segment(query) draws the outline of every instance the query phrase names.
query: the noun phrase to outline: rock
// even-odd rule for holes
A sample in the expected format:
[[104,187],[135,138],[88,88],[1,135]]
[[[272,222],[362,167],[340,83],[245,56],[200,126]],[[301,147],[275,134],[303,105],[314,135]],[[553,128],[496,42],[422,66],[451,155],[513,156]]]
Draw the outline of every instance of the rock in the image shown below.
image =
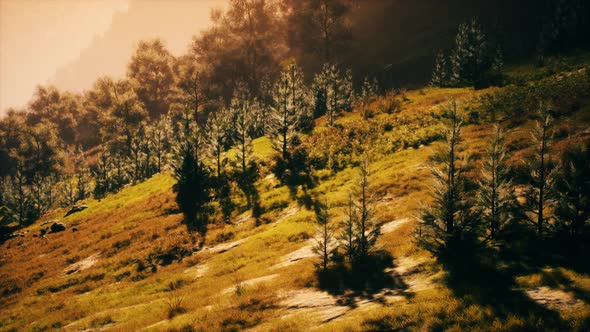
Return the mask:
[[47,227],[40,229],[40,236],[43,238],[45,238],[46,233],[47,235],[48,229]]
[[72,232],[77,232],[78,230],[78,229],[74,227],[73,229],[72,227]]
[[66,225],[62,223],[53,223],[50,228],[52,233],[54,233],[61,232],[66,230]]
[[25,233],[21,232],[17,233],[14,233],[10,235],[10,238],[23,237],[25,237]]
[[42,222],[41,225],[44,225],[58,222],[58,220],[49,220]]
[[70,215],[84,210],[88,208],[86,205],[80,205],[78,206],[74,206],[68,211],[64,217],[66,217]]

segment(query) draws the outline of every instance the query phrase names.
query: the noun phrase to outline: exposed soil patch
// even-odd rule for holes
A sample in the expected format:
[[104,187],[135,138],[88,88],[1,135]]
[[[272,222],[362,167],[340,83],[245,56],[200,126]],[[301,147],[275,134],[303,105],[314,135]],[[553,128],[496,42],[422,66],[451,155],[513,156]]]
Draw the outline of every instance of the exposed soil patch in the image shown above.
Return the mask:
[[576,299],[574,295],[557,289],[554,289],[544,286],[528,290],[524,292],[533,300],[537,303],[544,306],[551,308],[555,308],[565,310],[574,306],[583,305],[583,301]]
[[100,253],[96,253],[84,259],[70,265],[64,269],[64,273],[65,275],[69,275],[75,273],[85,270],[91,267],[97,263],[100,256]]
[[274,279],[279,275],[277,274],[271,274],[273,275],[269,275],[244,281],[239,282],[236,286],[233,286],[222,291],[221,294],[225,294],[236,291],[238,287],[247,287],[251,286],[265,282],[270,281]]
[[201,248],[200,253],[218,254],[226,252],[238,246],[245,241],[245,239],[241,239],[236,241],[225,243],[223,243],[213,246]]
[[193,279],[194,280],[198,279],[202,277],[206,274],[209,269],[209,266],[205,264],[199,264],[201,265],[194,266],[189,268],[185,270],[184,271],[185,274],[189,274]]

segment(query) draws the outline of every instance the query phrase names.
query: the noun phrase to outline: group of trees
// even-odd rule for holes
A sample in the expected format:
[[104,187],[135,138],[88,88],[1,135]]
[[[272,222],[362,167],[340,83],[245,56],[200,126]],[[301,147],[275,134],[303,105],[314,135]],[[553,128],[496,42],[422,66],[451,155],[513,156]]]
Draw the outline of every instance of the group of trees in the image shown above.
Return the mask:
[[328,202],[324,204],[318,204],[316,215],[317,230],[318,236],[313,251],[322,260],[318,266],[320,273],[326,273],[332,266],[346,264],[353,272],[360,271],[367,272],[368,264],[370,264],[371,255],[375,254],[376,249],[375,245],[381,233],[381,223],[375,218],[369,180],[369,160],[365,158],[360,162],[360,171],[355,188],[349,195],[347,204],[343,211],[343,217],[340,223],[336,224],[333,220]]
[[501,75],[504,63],[503,52],[500,44],[492,45],[478,20],[475,18],[470,21],[462,23],[459,27],[455,39],[455,44],[448,57],[441,51],[437,54],[435,61],[435,65],[430,84],[437,87],[462,86],[479,86],[491,83]]
[[[590,168],[587,162],[589,145],[584,143],[566,151],[560,160],[549,153],[553,135],[551,109],[544,103],[540,104],[535,127],[531,130],[532,150],[524,161],[524,173],[517,179],[511,179],[510,174],[518,174],[508,163],[508,153],[505,142],[505,134],[499,125],[495,125],[480,171],[477,182],[466,176],[466,171],[473,168],[473,164],[464,153],[461,135],[462,117],[454,101],[449,105],[445,148],[439,153],[437,159],[442,165],[433,169],[434,183],[432,190],[433,203],[422,211],[418,233],[419,240],[427,249],[437,252],[466,237],[477,238],[481,236],[493,240],[502,237],[507,226],[524,219],[535,226],[536,232],[541,238],[551,234],[566,235],[569,240],[578,241],[587,222],[590,209],[590,189],[587,178]],[[515,192],[515,187],[522,188],[519,200]]]
[[[39,95],[30,104],[36,106],[27,112],[12,111],[0,122],[1,136],[4,143],[1,156],[9,167],[4,168],[2,176],[3,193],[0,202],[4,207],[4,221],[15,221],[23,225],[33,221],[50,207],[57,204],[68,205],[93,195],[99,199],[129,183],[140,181],[169,168],[173,169],[178,181],[178,202],[189,222],[201,230],[206,218],[196,214],[207,206],[211,190],[215,189],[214,197],[218,198],[227,218],[233,205],[231,194],[232,180],[245,193],[249,208],[257,206],[254,184],[257,176],[257,166],[252,157],[252,139],[266,135],[271,139],[277,153],[274,170],[282,181],[292,181],[303,166],[305,155],[297,151],[300,133],[311,130],[316,116],[330,114],[329,127],[341,111],[350,111],[357,98],[353,90],[350,70],[344,74],[336,65],[326,64],[310,88],[305,84],[302,70],[293,63],[288,64],[265,93],[270,99],[258,98],[245,83],[237,84],[228,103],[216,100],[199,80],[196,65],[190,67],[184,58],[182,67],[162,64],[171,60],[158,41],[140,43],[131,63],[128,79],[116,81],[108,78],[98,79],[93,89],[80,96],[65,94],[64,99],[55,88],[39,88]],[[35,110],[52,110],[64,116],[62,104],[70,105],[72,97],[77,106],[70,109],[90,114],[94,122],[79,128],[73,125],[71,132],[59,131],[64,122]],[[374,87],[362,90],[362,100],[366,103],[378,90]],[[236,151],[236,160],[229,160],[230,172],[225,172],[228,161],[225,155],[230,147]],[[87,126],[95,130],[95,136],[81,135]],[[157,68],[143,68],[154,62]],[[48,99],[46,90],[50,90],[53,97]],[[159,78],[156,82],[147,82],[152,77]],[[162,75],[147,75],[150,70]],[[314,113],[318,108],[326,111]],[[46,107],[39,107],[43,100]]]
[[[290,174],[287,169],[295,167],[290,152],[298,142],[297,133],[312,129],[314,117],[328,113],[332,121],[341,110],[350,110],[353,99],[351,72],[341,73],[339,66],[326,64],[321,74],[316,76],[314,88],[307,88],[301,68],[290,64],[281,75],[281,69],[290,54],[286,39],[277,29],[298,14],[294,9],[301,2],[252,0],[231,1],[228,10],[213,13],[213,27],[196,37],[187,54],[174,58],[160,40],[140,41],[131,59],[125,78],[116,80],[108,77],[99,78],[89,90],[79,94],[63,92],[51,86],[38,88],[25,110],[8,110],[6,117],[0,120],[0,176],[3,188],[0,203],[3,207],[3,222],[15,220],[22,224],[30,223],[54,204],[71,204],[92,194],[99,198],[130,183],[144,179],[170,166],[179,149],[183,129],[179,123],[189,109],[201,132],[206,132],[199,147],[216,155],[217,178],[223,178],[224,152],[235,145],[239,155],[242,175],[256,171],[249,163],[251,139],[264,135],[272,137],[281,153],[281,173]],[[343,24],[344,14],[352,3],[342,0],[306,3],[308,11],[324,8],[323,17],[331,22],[323,27],[328,35],[312,37],[325,48],[323,53],[336,53],[330,50],[337,42],[335,27]],[[249,180],[239,186],[246,191],[248,186]],[[318,18],[313,19],[318,24],[327,22]]]

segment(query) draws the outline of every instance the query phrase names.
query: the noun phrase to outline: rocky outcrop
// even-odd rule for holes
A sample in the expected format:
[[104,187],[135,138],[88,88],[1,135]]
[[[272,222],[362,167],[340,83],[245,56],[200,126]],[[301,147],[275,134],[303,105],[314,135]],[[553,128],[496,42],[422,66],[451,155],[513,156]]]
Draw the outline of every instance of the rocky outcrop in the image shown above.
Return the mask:
[[70,215],[84,210],[88,208],[86,205],[76,205],[78,206],[73,206],[65,215],[64,217],[66,217]]
[[50,229],[52,233],[56,233],[61,232],[66,230],[66,225],[62,223],[53,223],[50,228]]

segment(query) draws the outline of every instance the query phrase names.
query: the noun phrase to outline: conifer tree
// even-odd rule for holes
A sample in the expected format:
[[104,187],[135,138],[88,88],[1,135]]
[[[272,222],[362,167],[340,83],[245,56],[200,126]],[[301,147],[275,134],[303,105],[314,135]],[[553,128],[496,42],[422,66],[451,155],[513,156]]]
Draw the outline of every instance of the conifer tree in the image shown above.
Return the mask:
[[242,173],[246,175],[248,163],[250,159],[252,138],[251,134],[253,127],[254,117],[259,107],[258,102],[254,99],[249,98],[248,94],[243,92],[238,91],[235,97],[232,99],[230,108],[235,124],[235,130],[234,145],[237,150],[238,159],[241,166]]
[[482,211],[482,217],[489,231],[489,235],[493,240],[502,229],[503,224],[509,220],[510,216],[510,210],[514,202],[514,197],[512,194],[512,185],[507,177],[508,169],[506,163],[507,158],[505,144],[504,134],[500,127],[496,124],[493,131],[493,136],[483,163],[482,175],[479,184],[479,191],[477,197],[477,202]]
[[134,182],[141,181],[144,177],[144,169],[142,166],[146,156],[144,147],[146,142],[145,137],[145,124],[138,127],[134,133],[130,135],[129,148],[129,163],[132,167],[132,173],[131,175]]
[[451,83],[455,85],[466,84],[477,84],[481,79],[486,70],[487,61],[486,60],[487,44],[486,37],[477,19],[475,18],[468,22],[464,23],[460,25],[455,39],[455,46],[451,55],[451,66],[452,68]]
[[119,153],[116,153],[112,158],[112,169],[110,173],[111,175],[111,188],[110,190],[114,192],[120,189],[131,181],[131,166],[127,162],[127,158],[123,156]]
[[356,196],[356,201],[355,203],[358,213],[356,232],[356,248],[358,249],[357,254],[357,263],[361,264],[365,263],[369,255],[372,251],[378,238],[381,234],[381,226],[374,217],[374,211],[372,205],[372,199],[369,186],[369,164],[368,159],[365,158],[361,161],[359,177],[355,194]]
[[26,177],[24,171],[24,167],[22,161],[17,161],[16,170],[14,175],[12,178],[12,188],[10,210],[12,211],[13,219],[17,221],[21,225],[27,225],[27,212],[32,204],[30,191],[26,183]]
[[102,147],[101,151],[100,151],[95,171],[94,170],[95,185],[93,194],[95,198],[102,198],[110,191],[111,187],[111,178],[109,172],[111,168],[111,164],[110,155],[108,151],[105,147]]
[[575,240],[579,240],[584,230],[590,222],[590,142],[577,146],[563,155],[561,164],[562,168],[560,173],[557,178],[555,185],[555,189],[557,196],[556,219],[559,230],[567,232],[571,239]]
[[175,158],[172,165],[177,182],[174,186],[174,190],[177,195],[176,200],[179,207],[185,217],[185,221],[189,230],[203,232],[206,230],[207,216],[206,208],[209,201],[209,193],[210,185],[209,172],[204,162],[203,153],[203,145],[202,135],[191,111],[188,108],[183,114],[181,131],[178,134],[178,139],[175,149]]
[[325,63],[321,71],[314,79],[313,88],[317,96],[323,96],[325,101],[325,109],[328,125],[333,126],[336,118],[342,110],[351,110],[353,101],[352,78],[351,72],[349,70],[343,75],[334,64]]
[[274,143],[275,149],[281,153],[283,160],[287,160],[291,145],[292,138],[297,134],[297,130],[304,115],[307,107],[305,87],[303,83],[303,76],[300,69],[293,64],[291,64],[276,83],[273,90],[273,103],[271,119],[271,132]]
[[225,151],[225,145],[228,139],[227,130],[229,112],[225,109],[222,108],[216,112],[211,113],[207,120],[205,128],[206,138],[206,143],[209,154],[213,156],[215,160],[217,178],[220,179],[223,171],[223,164],[225,159],[223,155]]
[[316,214],[317,232],[319,236],[313,248],[313,252],[322,260],[319,266],[322,271],[326,271],[329,265],[331,248],[334,238],[334,228],[331,222],[331,217],[329,211],[329,206],[327,202],[324,205],[320,206]]
[[359,98],[359,102],[364,119],[369,119],[370,115],[369,105],[371,101],[378,93],[378,83],[375,78],[371,79],[365,76]]
[[429,250],[436,251],[445,247],[449,241],[467,229],[470,219],[469,210],[470,206],[465,193],[463,171],[459,164],[462,126],[462,122],[456,102],[451,100],[448,111],[449,123],[446,129],[446,146],[437,157],[442,164],[440,168],[432,168],[434,183],[431,194],[434,199],[433,205],[422,209],[420,219],[420,243]]
[[492,72],[496,75],[501,75],[504,68],[504,54],[502,49],[501,46],[497,46],[492,62],[491,68]]
[[340,246],[344,251],[347,258],[350,264],[352,264],[357,256],[357,249],[355,240],[356,228],[358,224],[358,210],[355,204],[354,199],[352,193],[350,193],[347,206],[345,213],[344,220],[341,226],[341,231],[338,237],[339,242]]
[[32,201],[32,211],[30,211],[31,215],[36,219],[38,217],[48,210],[49,206],[47,205],[47,201],[45,195],[45,178],[39,174],[35,174],[31,180],[30,188]]
[[77,179],[76,183],[77,187],[77,200],[84,200],[89,196],[92,191],[91,184],[91,180],[90,176],[91,174],[87,164],[84,163],[76,175]]
[[553,135],[552,130],[552,120],[549,107],[542,101],[539,107],[539,119],[536,123],[532,131],[531,136],[534,147],[533,155],[525,162],[530,176],[529,183],[526,189],[525,194],[526,202],[524,207],[528,213],[530,221],[536,225],[538,235],[542,235],[545,230],[545,224],[549,218],[546,212],[554,203],[554,197],[552,197],[552,187],[556,177],[558,168],[551,164],[549,156],[549,151],[551,144]]
[[434,70],[433,71],[431,80],[430,85],[434,87],[445,87],[448,83],[448,79],[447,64],[447,60],[443,52],[439,51],[436,57]]
[[77,188],[76,177],[73,175],[67,175],[62,179],[61,188],[61,194],[63,202],[66,206],[75,204],[78,196],[77,192]]

